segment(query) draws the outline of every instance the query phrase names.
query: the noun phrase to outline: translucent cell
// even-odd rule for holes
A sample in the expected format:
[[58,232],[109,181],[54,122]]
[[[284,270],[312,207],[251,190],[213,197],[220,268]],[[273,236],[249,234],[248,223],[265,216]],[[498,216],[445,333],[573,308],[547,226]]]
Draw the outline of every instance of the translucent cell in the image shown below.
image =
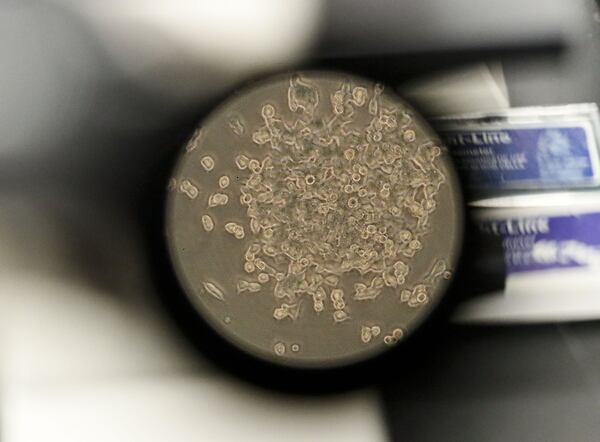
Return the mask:
[[269,119],[275,116],[276,111],[274,106],[270,104],[264,104],[261,113],[264,119]]
[[349,315],[343,310],[335,310],[333,314],[333,318],[336,323],[342,322],[347,320],[350,319]]
[[195,150],[199,145],[202,139],[203,133],[203,129],[199,127],[194,132],[187,144],[186,144],[185,148],[187,152],[191,152]]
[[371,328],[366,326],[362,326],[360,335],[361,337],[361,341],[366,344],[370,342],[372,338],[372,335]]
[[405,142],[414,142],[416,138],[416,135],[414,131],[409,129],[410,130],[405,130],[403,134],[403,138]]
[[224,293],[223,292],[219,287],[214,284],[210,282],[204,282],[203,285],[206,291],[212,296],[217,299],[221,301],[225,301]]
[[215,162],[213,158],[210,156],[205,156],[201,158],[200,163],[203,168],[208,172],[213,170],[215,166]]
[[352,92],[352,96],[354,103],[355,104],[360,107],[364,105],[367,101],[368,93],[367,88],[358,86],[353,88]]
[[260,291],[262,287],[261,284],[254,282],[244,280],[240,279],[238,282],[237,287],[237,291],[238,293],[249,292],[253,293],[258,292]]
[[230,184],[230,178],[226,175],[224,175],[219,178],[218,184],[221,189],[223,189],[227,188]]
[[269,274],[265,273],[260,273],[257,278],[257,281],[262,284],[264,284],[268,282],[270,278]]
[[191,199],[194,199],[198,197],[199,193],[199,189],[188,180],[183,180],[180,185],[179,190]]
[[240,117],[232,117],[229,122],[229,126],[233,133],[239,136],[243,135],[245,131],[245,127]]
[[221,193],[214,193],[209,196],[208,205],[208,207],[213,208],[211,207],[223,206],[227,204],[229,200],[229,198],[227,194]]
[[205,231],[209,232],[213,230],[215,226],[213,219],[208,215],[203,215],[201,219],[202,224]]
[[284,355],[286,351],[286,347],[284,343],[282,342],[276,342],[278,343],[274,344],[273,349],[274,353],[278,356],[282,356]]
[[395,345],[398,341],[394,336],[390,335],[386,335],[383,340],[386,345]]
[[243,170],[247,169],[249,161],[249,158],[245,155],[242,154],[235,157],[235,163],[238,168],[238,169]]

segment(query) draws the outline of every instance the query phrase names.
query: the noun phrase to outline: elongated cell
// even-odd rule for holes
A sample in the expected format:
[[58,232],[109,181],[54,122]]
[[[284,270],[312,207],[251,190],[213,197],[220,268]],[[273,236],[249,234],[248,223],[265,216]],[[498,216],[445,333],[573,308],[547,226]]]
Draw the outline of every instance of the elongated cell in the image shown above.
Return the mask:
[[204,282],[203,285],[206,291],[212,296],[217,299],[221,301],[225,301],[224,294],[222,290],[217,286],[213,283],[209,282]]

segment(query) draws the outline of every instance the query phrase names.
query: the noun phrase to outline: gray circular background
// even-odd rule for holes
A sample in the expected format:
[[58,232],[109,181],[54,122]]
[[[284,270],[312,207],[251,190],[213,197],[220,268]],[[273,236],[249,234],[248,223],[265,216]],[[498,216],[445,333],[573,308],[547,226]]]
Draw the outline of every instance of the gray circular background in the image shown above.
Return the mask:
[[[322,72],[306,72],[270,78],[236,94],[208,116],[183,149],[169,184],[166,219],[169,252],[179,281],[198,312],[222,336],[249,353],[272,362],[297,367],[334,367],[357,362],[378,354],[402,340],[422,323],[442,298],[457,263],[463,225],[461,192],[449,156],[432,130],[410,106],[378,84],[358,77]],[[380,229],[386,227],[389,250],[385,260]],[[252,265],[245,265],[248,250],[256,242],[262,251],[249,255]],[[410,241],[417,238],[421,244],[410,257]],[[346,188],[344,183],[365,187],[359,198],[356,188]],[[292,246],[293,253],[281,252],[283,242]],[[263,272],[255,267],[259,259],[268,267]],[[248,199],[261,210],[249,210]],[[249,196],[242,202],[242,187]],[[251,170],[246,163],[255,159]],[[268,194],[258,203],[260,193]]]

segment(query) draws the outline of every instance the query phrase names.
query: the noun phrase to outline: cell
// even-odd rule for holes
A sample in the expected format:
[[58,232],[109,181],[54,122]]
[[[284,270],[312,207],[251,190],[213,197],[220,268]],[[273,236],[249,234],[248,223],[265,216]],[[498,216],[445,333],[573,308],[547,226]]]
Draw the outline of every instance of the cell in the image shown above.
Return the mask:
[[219,178],[218,183],[219,187],[222,189],[223,189],[227,188],[230,184],[230,180],[229,176],[225,175],[223,175]]
[[257,277],[257,281],[262,284],[267,284],[265,283],[269,282],[270,278],[269,274],[265,273],[260,273]]
[[340,323],[350,319],[350,317],[345,310],[335,310],[333,314],[333,319],[335,323]]
[[383,135],[381,131],[374,131],[371,136],[371,137],[374,142],[378,142],[382,141],[383,137]]
[[187,197],[191,199],[195,199],[198,197],[199,193],[199,189],[193,184],[188,180],[187,179],[182,181],[179,187],[180,192],[184,193]]
[[278,342],[274,344],[273,349],[274,353],[278,356],[282,356],[284,355],[286,351],[286,347],[284,343],[282,342]]
[[330,296],[333,302],[334,301],[338,300],[343,300],[344,296],[344,293],[342,289],[337,288],[332,290]]
[[325,276],[323,282],[328,285],[334,287],[335,287],[338,285],[339,281],[339,276],[332,274],[328,274],[330,275]]
[[[210,171],[216,179],[212,189],[197,188],[194,199],[207,204],[204,216],[210,216],[214,226],[209,231],[204,221],[197,227],[197,214],[186,198],[173,199],[167,216],[170,246],[178,276],[184,279],[182,287],[195,287],[199,281],[218,281],[222,292],[246,294],[226,303],[200,302],[198,314],[217,317],[215,328],[235,344],[256,355],[287,365],[332,365],[361,360],[384,350],[386,337],[390,345],[400,339],[394,331],[401,317],[403,334],[411,334],[440,300],[448,283],[443,273],[431,272],[439,258],[453,267],[461,219],[454,211],[460,204],[455,192],[458,188],[446,150],[436,150],[437,136],[409,106],[378,84],[351,76],[313,73],[279,77],[233,97],[201,123],[205,134],[196,145],[199,153],[182,156],[173,177],[179,191],[182,182],[209,184]],[[236,318],[225,328],[224,315]],[[214,231],[198,241],[195,234]],[[302,340],[302,352],[291,349]],[[281,354],[273,354],[277,343]],[[362,340],[368,334],[368,346]]]
[[322,302],[326,299],[326,295],[325,291],[322,286],[321,288],[320,285],[314,292],[312,295],[313,299],[316,301]]
[[213,170],[215,166],[215,162],[213,158],[212,157],[207,155],[207,156],[202,157],[200,161],[201,166],[203,167],[205,171],[209,172]]
[[420,250],[422,247],[422,245],[420,241],[416,239],[413,240],[409,242],[409,248],[416,251],[416,250]]
[[357,86],[353,88],[352,92],[352,96],[353,102],[355,105],[360,107],[365,105],[368,97],[368,92],[366,88],[361,86]]
[[403,290],[402,290],[400,294],[400,298],[401,302],[408,302],[412,294],[413,293],[409,290],[405,289]]
[[228,125],[229,127],[235,135],[240,136],[244,134],[245,130],[245,126],[241,117],[239,116],[233,116],[229,121]]
[[344,151],[344,156],[346,160],[351,161],[355,158],[355,154],[356,154],[355,150],[351,148],[349,148]]
[[204,229],[206,232],[210,232],[214,229],[215,225],[213,219],[208,215],[203,215],[201,219],[202,224]]
[[387,345],[391,346],[396,344],[398,341],[394,336],[390,335],[386,335],[383,340],[383,342]]
[[390,273],[386,271],[383,273],[383,277],[385,285],[389,287],[394,287],[394,288],[398,286],[399,282],[397,277],[391,273]]
[[187,143],[185,147],[186,152],[191,152],[195,150],[200,144],[202,140],[203,134],[203,130],[201,127],[197,127]]
[[227,194],[218,192],[210,195],[208,201],[208,206],[209,208],[213,208],[219,206],[223,206],[227,204],[228,204],[229,198]]
[[437,204],[434,199],[433,201],[429,199],[424,202],[424,208],[429,212],[430,212],[436,209]]
[[238,226],[238,224],[234,222],[229,222],[224,225],[224,228],[227,233],[233,234],[236,230]]
[[248,162],[248,169],[252,172],[256,174],[259,174],[262,170],[262,166],[260,162],[258,160],[254,159],[250,159]]
[[242,194],[240,197],[240,203],[243,205],[249,206],[254,200],[253,196],[250,194]]
[[369,102],[368,106],[368,110],[369,114],[373,115],[377,115],[377,114],[379,110],[379,98],[382,93],[382,91],[378,86],[374,86],[373,89],[373,94],[371,99]]
[[410,241],[413,237],[412,232],[411,232],[408,230],[401,230],[399,233],[399,238],[400,240],[405,242]]
[[265,270],[267,267],[266,263],[261,259],[260,258],[255,261],[255,263],[256,267],[260,270]]
[[265,244],[262,249],[263,253],[267,256],[270,257],[274,257],[278,255],[278,251],[277,251],[276,247],[270,244]]
[[281,306],[276,308],[273,313],[273,316],[276,320],[280,321],[288,318],[293,321],[297,320],[300,312],[299,304],[292,304],[282,303]]
[[262,287],[261,284],[255,282],[247,281],[246,280],[240,279],[237,284],[237,292],[240,293],[246,292],[255,293],[260,291]]
[[373,300],[379,296],[381,290],[369,287],[365,284],[361,283],[355,283],[354,286],[355,292],[353,298],[358,301]]
[[408,129],[404,131],[402,136],[404,141],[410,143],[410,142],[414,142],[416,139],[416,135],[414,130]]
[[361,341],[366,344],[370,342],[372,339],[372,332],[370,327],[366,326],[362,326],[361,329],[360,333]]
[[319,91],[317,87],[309,81],[294,73],[290,79],[288,90],[288,104],[289,108],[293,113],[300,110],[307,114],[312,115],[319,103]]
[[255,131],[252,135],[252,140],[255,144],[259,145],[263,145],[269,143],[271,140],[271,134],[267,127],[263,126]]
[[212,296],[217,299],[221,301],[225,301],[224,293],[223,292],[218,286],[213,283],[209,282],[203,282],[203,285],[206,291]]
[[315,312],[319,313],[323,311],[324,309],[324,303],[321,301],[314,301],[313,306]]
[[250,230],[253,234],[257,234],[260,232],[261,228],[260,222],[255,218],[252,218],[250,221]]
[[334,300],[332,303],[333,307],[337,310],[341,310],[345,309],[346,305],[346,303],[342,300]]
[[247,169],[249,161],[249,159],[246,155],[242,154],[241,154],[235,157],[235,163],[238,169],[243,170]]

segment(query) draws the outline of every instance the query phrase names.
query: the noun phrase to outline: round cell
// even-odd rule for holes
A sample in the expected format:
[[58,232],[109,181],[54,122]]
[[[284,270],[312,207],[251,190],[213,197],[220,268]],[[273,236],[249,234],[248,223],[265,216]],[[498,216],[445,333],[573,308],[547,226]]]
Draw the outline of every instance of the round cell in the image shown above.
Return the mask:
[[[363,78],[336,73],[302,72],[273,77],[242,90],[220,105],[203,121],[193,150],[183,148],[171,177],[167,202],[166,227],[169,255],[178,281],[200,318],[231,344],[260,359],[297,368],[335,368],[367,360],[399,344],[419,328],[443,298],[456,268],[462,241],[463,207],[459,185],[447,149],[414,109],[382,85]],[[231,124],[233,114],[244,126]],[[211,220],[211,229],[197,220]]]

